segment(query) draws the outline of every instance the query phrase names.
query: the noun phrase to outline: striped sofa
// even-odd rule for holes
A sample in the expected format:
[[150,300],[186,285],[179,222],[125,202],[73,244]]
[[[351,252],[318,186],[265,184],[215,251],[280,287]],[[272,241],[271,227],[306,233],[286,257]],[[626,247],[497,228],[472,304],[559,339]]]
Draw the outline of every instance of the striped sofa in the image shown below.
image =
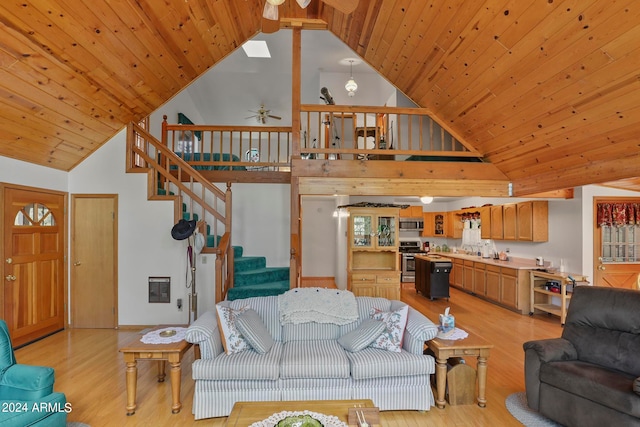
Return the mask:
[[371,297],[356,297],[359,320],[343,326],[329,324],[309,323],[293,325],[280,323],[278,296],[268,296],[226,301],[222,303],[236,309],[249,306],[259,314],[274,341],[270,350],[264,354],[248,350],[229,355],[224,352],[215,310],[204,313],[188,329],[186,340],[200,346],[201,358],[193,362],[192,371],[195,387],[193,402],[193,413],[196,419],[227,416],[236,401],[324,400],[343,399],[372,399],[381,410],[429,410],[434,401],[430,385],[430,375],[434,373],[435,365],[433,357],[423,354],[424,342],[437,336],[437,325],[409,306],[401,353],[368,347],[356,352],[347,352],[338,343],[338,338],[356,328],[363,319],[367,319],[372,308],[388,311],[396,310],[404,306],[403,302]]

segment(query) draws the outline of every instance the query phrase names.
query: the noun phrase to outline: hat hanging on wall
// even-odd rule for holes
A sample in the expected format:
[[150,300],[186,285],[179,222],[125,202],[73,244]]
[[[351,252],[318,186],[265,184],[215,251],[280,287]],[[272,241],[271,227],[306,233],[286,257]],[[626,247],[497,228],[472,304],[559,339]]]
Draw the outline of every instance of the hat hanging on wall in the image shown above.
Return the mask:
[[172,237],[176,240],[182,240],[186,239],[192,235],[196,228],[196,221],[192,220],[188,221],[184,219],[180,219],[178,223],[173,226],[171,233]]

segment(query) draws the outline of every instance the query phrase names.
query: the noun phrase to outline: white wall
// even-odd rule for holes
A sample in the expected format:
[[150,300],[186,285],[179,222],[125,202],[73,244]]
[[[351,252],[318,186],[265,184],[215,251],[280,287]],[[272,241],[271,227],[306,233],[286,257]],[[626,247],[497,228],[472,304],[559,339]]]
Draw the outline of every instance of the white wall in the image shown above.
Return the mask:
[[60,191],[67,191],[68,183],[68,178],[66,172],[29,163],[0,156],[0,182],[8,183]]
[[[189,315],[187,302],[190,291],[186,289],[186,242],[172,239],[170,232],[174,222],[172,201],[147,201],[147,174],[125,173],[125,161],[126,133],[122,131],[111,140],[69,173],[69,193],[74,194],[118,194],[118,322],[122,325],[173,323],[188,323]],[[208,264],[202,266],[202,258],[197,266],[196,287],[199,298],[199,311],[212,306],[206,302],[214,298],[213,287],[207,284],[214,282],[214,256],[206,255]],[[152,276],[167,276],[171,278],[171,303],[148,303],[148,279]],[[177,298],[182,298],[184,303],[183,311],[178,311],[176,304]]]

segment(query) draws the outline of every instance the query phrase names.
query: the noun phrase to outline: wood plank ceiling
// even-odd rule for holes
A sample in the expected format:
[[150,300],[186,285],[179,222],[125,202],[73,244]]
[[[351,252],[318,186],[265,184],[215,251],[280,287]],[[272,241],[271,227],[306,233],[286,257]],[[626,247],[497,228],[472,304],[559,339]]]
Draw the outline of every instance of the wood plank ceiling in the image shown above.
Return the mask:
[[[361,0],[356,11],[347,16],[316,0],[304,11],[292,0],[287,0],[280,8],[281,17],[319,19],[328,23],[326,27],[416,103],[431,110],[513,181],[517,195],[639,176],[640,159],[640,3],[636,1],[580,0]],[[0,90],[3,100],[0,110],[0,155],[68,171],[120,130],[127,122],[142,119],[260,30],[263,0],[103,0],[7,1],[0,4]]]

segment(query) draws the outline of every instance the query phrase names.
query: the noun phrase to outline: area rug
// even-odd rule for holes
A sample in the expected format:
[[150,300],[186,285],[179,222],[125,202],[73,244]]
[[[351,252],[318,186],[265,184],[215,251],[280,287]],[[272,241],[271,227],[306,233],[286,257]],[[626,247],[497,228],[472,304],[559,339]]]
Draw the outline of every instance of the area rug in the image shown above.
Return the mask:
[[506,407],[512,416],[522,423],[525,427],[561,427],[561,425],[546,418],[528,407],[525,392],[517,392],[519,393],[514,393],[508,396],[505,401]]
[[78,422],[67,422],[66,427],[90,427],[89,425],[84,423]]

